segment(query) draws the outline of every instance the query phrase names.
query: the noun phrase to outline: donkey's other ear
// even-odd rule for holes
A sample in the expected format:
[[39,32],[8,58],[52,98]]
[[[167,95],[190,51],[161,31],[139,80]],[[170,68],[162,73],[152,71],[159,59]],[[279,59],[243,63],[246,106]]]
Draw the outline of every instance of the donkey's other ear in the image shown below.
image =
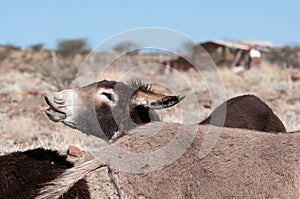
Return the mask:
[[180,102],[180,101],[184,99],[184,96],[165,96],[164,98],[154,101],[150,102],[150,108],[155,109],[162,109],[170,107],[175,105]]
[[142,90],[138,89],[132,96],[130,100],[130,104],[133,108],[134,107],[141,105],[147,108],[156,109],[162,109],[167,108],[173,106],[181,101],[181,100],[185,98],[181,96],[170,96],[162,94],[156,93],[150,90]]

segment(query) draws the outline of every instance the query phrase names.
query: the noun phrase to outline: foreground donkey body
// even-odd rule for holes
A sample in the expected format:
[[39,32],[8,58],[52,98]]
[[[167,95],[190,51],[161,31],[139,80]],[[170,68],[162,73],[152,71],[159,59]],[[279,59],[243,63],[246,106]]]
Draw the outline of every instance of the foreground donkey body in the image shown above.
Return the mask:
[[[69,170],[53,182],[51,186],[45,187],[40,198],[56,197],[63,193],[56,193],[58,189],[66,191],[68,187],[81,178],[86,173],[96,168],[100,165],[109,167],[111,178],[115,184],[121,198],[299,198],[300,182],[300,134],[269,134],[239,129],[232,129],[215,127],[210,130],[210,126],[199,125],[185,125],[154,122],[136,128],[130,131],[130,135],[125,135],[112,144],[133,153],[148,153],[157,151],[167,146],[167,144],[177,140],[179,146],[174,148],[173,154],[169,151],[158,158],[154,164],[163,158],[167,160],[177,153],[181,145],[192,138],[192,142],[186,150],[179,158],[159,169],[147,173],[147,168],[152,168],[148,161],[141,162],[135,167],[132,161],[132,173],[129,166],[125,171],[115,167],[113,159],[114,155],[109,152],[100,155],[98,160],[94,160]],[[207,156],[199,156],[204,140],[208,133],[216,133],[222,131],[216,144]],[[123,162],[123,168],[131,159],[122,159],[122,155],[118,155]],[[142,135],[146,133],[154,135],[149,137]],[[180,130],[182,136],[176,137]],[[193,133],[196,128],[198,133]],[[136,173],[136,168],[141,169]]]

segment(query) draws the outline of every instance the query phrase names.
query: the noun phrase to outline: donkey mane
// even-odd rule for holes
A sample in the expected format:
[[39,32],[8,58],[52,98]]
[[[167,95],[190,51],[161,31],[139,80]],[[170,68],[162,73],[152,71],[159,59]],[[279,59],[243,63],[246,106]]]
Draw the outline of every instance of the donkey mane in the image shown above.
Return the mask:
[[139,89],[139,90],[147,92],[148,91],[155,91],[153,90],[151,85],[146,83],[140,79],[134,79],[136,80],[131,80],[131,87],[135,89]]

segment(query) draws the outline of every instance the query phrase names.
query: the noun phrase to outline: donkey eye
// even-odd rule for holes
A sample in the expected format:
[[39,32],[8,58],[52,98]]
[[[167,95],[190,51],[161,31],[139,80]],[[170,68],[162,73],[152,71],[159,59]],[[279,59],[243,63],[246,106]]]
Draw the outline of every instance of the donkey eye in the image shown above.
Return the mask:
[[104,92],[100,93],[104,95],[111,101],[114,101],[113,96],[111,93]]

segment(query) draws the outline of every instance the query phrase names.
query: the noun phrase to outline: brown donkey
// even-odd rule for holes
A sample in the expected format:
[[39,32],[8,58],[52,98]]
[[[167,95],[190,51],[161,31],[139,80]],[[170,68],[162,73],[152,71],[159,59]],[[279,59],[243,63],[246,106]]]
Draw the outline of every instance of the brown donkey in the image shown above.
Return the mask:
[[[66,156],[61,155],[54,151],[41,148],[19,152],[14,152],[6,155],[0,156],[0,188],[1,198],[24,198],[22,199],[34,198],[38,196],[41,190],[46,184],[62,175],[65,171],[73,167],[73,163],[66,160]],[[61,198],[67,199],[80,198],[90,199],[90,195],[87,183],[85,179],[82,179],[73,184],[67,192],[61,195]]]
[[[279,118],[275,114],[269,106],[256,96],[252,95],[242,95],[228,100],[222,104],[213,111],[210,116],[198,124],[209,124],[217,126],[221,126],[233,128],[240,128],[259,131],[276,133],[281,132],[286,132],[285,126]],[[226,115],[224,114],[226,110]]]
[[[222,128],[205,125],[188,125],[154,122],[127,129],[127,133],[106,148],[100,149],[97,158],[76,167],[70,169],[43,189],[39,198],[56,198],[68,190],[68,187],[83,178],[85,174],[101,166],[107,166],[120,198],[299,198],[300,182],[300,134],[279,134],[264,133],[237,128],[252,128],[236,125],[237,129]],[[215,137],[215,144],[205,156],[200,155],[207,137],[212,135],[220,135]],[[115,106],[113,102],[108,109],[98,108],[102,111],[96,114],[108,115],[114,121],[112,113]],[[152,103],[142,97],[139,102],[146,107],[157,104],[167,104],[162,99]],[[98,125],[103,126],[110,123],[105,120],[97,119]],[[103,97],[98,104],[107,106],[107,102]],[[117,148],[129,152],[129,155],[115,150]],[[118,106],[123,112],[130,111],[122,106]],[[258,130],[267,131],[266,125]],[[131,94],[127,103],[131,104],[132,95]],[[68,113],[76,118],[76,112]],[[265,103],[261,103],[252,107],[256,108]],[[113,90],[112,96],[119,92]],[[235,108],[240,103],[233,103]],[[53,112],[64,112],[61,109]],[[76,128],[83,129],[84,127],[77,126]],[[252,118],[257,119],[253,113]],[[263,118],[258,114],[258,119]],[[248,96],[248,100],[254,97]],[[226,124],[230,125],[229,119]],[[245,104],[249,106],[249,101]],[[248,114],[252,114],[251,110]]]

